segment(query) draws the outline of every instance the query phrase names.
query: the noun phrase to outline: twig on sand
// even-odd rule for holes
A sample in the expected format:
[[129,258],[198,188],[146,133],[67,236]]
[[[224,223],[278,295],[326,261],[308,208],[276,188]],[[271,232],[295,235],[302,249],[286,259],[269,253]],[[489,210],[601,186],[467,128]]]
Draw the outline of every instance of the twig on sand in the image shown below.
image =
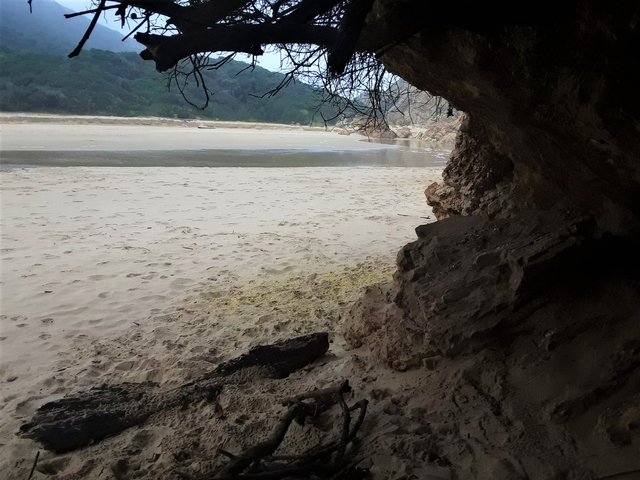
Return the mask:
[[348,381],[345,381],[338,386],[330,387],[329,388],[316,390],[285,399],[281,402],[285,406],[293,405],[309,399],[318,400],[325,398],[330,398],[350,392],[351,388]]
[[430,216],[426,216],[412,215],[407,214],[397,213],[398,216],[409,217],[414,217],[423,219],[427,219],[427,220],[431,218]]
[[38,461],[40,453],[40,451],[38,450],[35,456],[35,458],[27,480],[31,480],[34,474]]
[[[285,399],[282,403],[288,407],[270,435],[265,439],[236,456],[228,454],[230,461],[217,474],[206,474],[198,479],[216,480],[247,479],[258,480],[292,478],[307,478],[311,476],[330,479],[347,478],[362,478],[365,472],[357,468],[358,461],[348,458],[347,450],[350,443],[353,443],[366,415],[367,400],[361,400],[349,408],[344,398],[344,394],[352,390],[347,380],[338,386],[317,390]],[[341,406],[343,418],[342,427],[339,438],[327,444],[314,447],[300,454],[276,457],[271,456],[280,446],[294,420],[302,424],[306,418],[315,417],[337,403]],[[359,410],[358,416],[352,425],[351,412]]]

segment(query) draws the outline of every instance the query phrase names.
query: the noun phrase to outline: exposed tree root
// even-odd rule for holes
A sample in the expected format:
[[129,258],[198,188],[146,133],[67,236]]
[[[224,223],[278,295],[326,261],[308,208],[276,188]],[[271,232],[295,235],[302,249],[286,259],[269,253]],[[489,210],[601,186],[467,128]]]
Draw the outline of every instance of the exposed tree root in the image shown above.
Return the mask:
[[[353,458],[356,436],[366,415],[367,401],[362,400],[349,407],[344,398],[344,394],[352,390],[347,381],[337,386],[296,396],[282,401],[288,408],[280,419],[271,433],[267,438],[237,455],[224,451],[219,452],[230,458],[229,462],[219,471],[197,476],[181,471],[177,473],[184,478],[204,480],[251,479],[312,478],[350,479],[363,478],[365,471],[357,467],[358,461]],[[341,406],[343,418],[338,438],[324,445],[319,445],[296,455],[281,457],[272,456],[282,443],[293,421],[303,424],[308,419],[316,418],[329,408],[337,403]],[[351,422],[351,414],[355,411],[359,411],[355,421]]]

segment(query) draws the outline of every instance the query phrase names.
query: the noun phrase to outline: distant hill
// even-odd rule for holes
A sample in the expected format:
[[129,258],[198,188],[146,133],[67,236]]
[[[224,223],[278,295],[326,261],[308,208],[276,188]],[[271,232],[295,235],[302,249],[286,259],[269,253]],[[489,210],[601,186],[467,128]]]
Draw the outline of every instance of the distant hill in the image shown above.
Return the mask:
[[[67,54],[75,47],[85,31],[91,18],[83,16],[70,19],[65,19],[63,15],[72,11],[51,0],[33,0],[33,13],[29,13],[29,7],[26,0],[0,0],[0,45],[13,50],[27,52]],[[140,46],[133,40],[121,41],[123,35],[98,23],[85,47],[119,52],[141,50]]]
[[[320,91],[302,83],[291,85],[272,98],[256,98],[280,82],[284,75],[259,68],[239,74],[248,64],[234,61],[217,70],[205,72],[208,86],[214,92],[209,108],[203,111],[191,107],[175,89],[168,91],[166,78],[155,71],[153,63],[144,61],[135,53],[117,53],[98,50],[84,51],[79,57],[69,59],[62,55],[26,53],[0,47],[0,65],[11,67],[0,69],[0,111],[62,113],[96,115],[140,116],[159,116],[173,118],[203,118],[207,119],[309,124],[320,101]],[[199,91],[193,84],[188,94],[200,102]],[[331,115],[329,108],[324,107],[325,116]]]
[[[51,0],[33,0],[34,14],[30,15],[26,0],[0,0],[0,110],[7,112],[33,112],[69,114],[132,116],[157,116],[173,118],[198,118],[224,120],[309,124],[320,101],[320,91],[304,83],[294,83],[272,98],[256,98],[280,83],[284,75],[259,68],[239,74],[248,65],[241,62],[231,62],[218,70],[204,72],[208,86],[214,93],[208,108],[203,111],[190,106],[174,88],[169,92],[166,77],[156,72],[153,63],[143,61],[136,53],[117,51],[131,48],[121,42],[119,33],[98,25],[87,47],[77,58],[69,59],[65,55],[73,49],[84,33],[88,19],[66,19],[61,15],[70,11]],[[187,88],[188,96],[201,105],[202,93],[192,84]],[[328,106],[323,108],[325,117],[333,116]]]

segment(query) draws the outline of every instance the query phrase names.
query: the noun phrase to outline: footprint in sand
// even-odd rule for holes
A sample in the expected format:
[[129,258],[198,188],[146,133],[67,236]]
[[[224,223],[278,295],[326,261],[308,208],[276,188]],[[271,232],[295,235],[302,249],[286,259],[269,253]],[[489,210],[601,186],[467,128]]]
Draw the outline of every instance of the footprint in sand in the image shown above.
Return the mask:
[[134,367],[134,362],[132,361],[125,361],[118,364],[114,367],[115,370],[124,371],[130,370]]
[[50,318],[46,318],[39,320],[44,324],[52,324],[54,321],[54,319],[49,317]]
[[178,288],[185,287],[193,283],[193,281],[189,279],[185,278],[175,278],[171,283],[171,287],[174,288]]
[[117,479],[133,478],[140,475],[134,475],[135,471],[140,469],[140,463],[131,464],[129,458],[122,458],[110,464],[110,469],[114,477]]
[[66,469],[70,462],[70,457],[58,457],[51,460],[46,461],[38,463],[36,469],[39,473],[46,475],[55,475],[61,473]]
[[161,383],[165,370],[160,368],[155,368],[157,369],[152,369],[147,372],[146,371],[145,378],[144,376],[145,381],[157,383]]
[[134,435],[131,441],[131,446],[136,448],[143,449],[147,447],[153,443],[156,438],[156,434],[149,430],[142,430]]

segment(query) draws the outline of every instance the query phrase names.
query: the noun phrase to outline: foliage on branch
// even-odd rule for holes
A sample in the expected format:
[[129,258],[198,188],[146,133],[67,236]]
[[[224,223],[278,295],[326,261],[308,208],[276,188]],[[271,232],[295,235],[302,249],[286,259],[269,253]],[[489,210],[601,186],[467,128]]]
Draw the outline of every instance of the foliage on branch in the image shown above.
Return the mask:
[[[99,17],[107,11],[114,11],[124,28],[145,48],[140,54],[143,59],[153,61],[158,71],[169,72],[170,79],[188,101],[192,102],[186,93],[194,83],[203,92],[204,100],[199,106],[205,108],[209,102],[211,93],[204,71],[218,69],[239,53],[251,55],[253,67],[258,57],[268,51],[279,51],[281,56],[281,69],[286,73],[281,83],[265,92],[263,96],[272,96],[293,82],[300,81],[323,88],[325,92],[324,102],[331,104],[338,117],[346,116],[366,119],[363,128],[386,128],[385,114],[404,98],[409,98],[413,91],[405,84],[398,84],[397,78],[387,72],[378,57],[389,45],[384,39],[363,33],[370,20],[374,0],[94,0],[94,8],[70,15],[93,15],[92,21],[87,31],[70,56],[78,56]],[[405,34],[410,35],[416,27],[408,24]],[[326,121],[335,119],[322,117]]]

